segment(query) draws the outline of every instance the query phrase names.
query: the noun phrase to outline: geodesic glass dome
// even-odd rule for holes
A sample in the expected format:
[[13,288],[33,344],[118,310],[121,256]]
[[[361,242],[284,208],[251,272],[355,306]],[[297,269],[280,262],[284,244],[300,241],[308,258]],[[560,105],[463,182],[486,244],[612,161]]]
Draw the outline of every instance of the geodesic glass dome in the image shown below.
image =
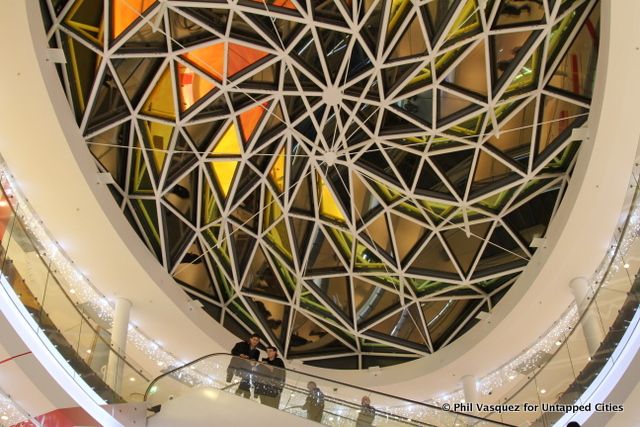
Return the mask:
[[270,0],[266,1],[40,0],[51,47],[63,48],[68,63],[58,65],[59,76],[80,129],[100,171],[112,174],[111,194],[149,249],[186,292],[203,303],[206,312],[239,336],[255,330],[288,357],[331,368],[361,368],[398,363],[434,352],[458,338],[496,305],[517,279],[534,253],[533,239],[543,236],[564,194],[581,143],[572,131],[587,122],[597,57],[599,10],[595,0]]

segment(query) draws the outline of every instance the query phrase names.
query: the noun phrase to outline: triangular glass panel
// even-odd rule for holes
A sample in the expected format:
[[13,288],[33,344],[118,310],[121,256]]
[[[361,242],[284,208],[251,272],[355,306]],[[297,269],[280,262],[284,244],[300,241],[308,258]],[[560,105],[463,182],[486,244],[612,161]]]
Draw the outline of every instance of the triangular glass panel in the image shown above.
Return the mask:
[[111,18],[110,22],[111,36],[111,40],[118,38],[123,33],[135,22],[147,14],[148,9],[152,6],[156,4],[157,0],[142,0],[132,3],[126,0],[113,0],[111,3]]
[[[302,357],[306,355],[352,353],[354,350],[346,345],[329,332],[327,326],[310,316],[304,315],[301,311],[296,311],[289,340],[289,347],[287,353],[288,358]],[[301,303],[307,303],[306,295],[304,301],[301,296]]]
[[214,120],[216,121],[203,122],[191,125],[186,125],[184,129],[187,135],[197,148],[198,150],[202,151],[211,145],[212,140],[220,130],[223,124],[226,123],[226,120]]
[[107,172],[109,172],[116,182],[121,188],[125,188],[126,167],[129,154],[129,147],[131,127],[130,120],[103,132],[92,136],[87,142],[89,149],[94,157]]
[[184,254],[181,259],[177,264],[173,277],[179,282],[204,293],[215,297],[217,294],[212,277],[209,271],[200,243],[195,241]]
[[538,130],[536,141],[535,164],[536,166],[561,145],[570,135],[573,129],[581,126],[586,122],[588,115],[588,110],[584,107],[567,101],[563,99],[550,96],[543,96],[541,103],[542,105],[540,116],[538,122],[540,123]]
[[410,57],[414,57],[425,54],[427,49],[425,38],[426,29],[423,29],[418,15],[414,15],[411,19],[411,23],[406,28],[390,54],[388,59],[395,60],[402,59]]
[[480,12],[481,8],[478,4],[476,0],[466,0],[465,4],[460,10],[448,33],[444,39],[443,47],[451,46],[456,42],[482,32],[482,26]]
[[182,55],[183,58],[207,75],[215,80],[220,82],[224,80],[225,63],[224,58],[225,58],[224,53],[225,44],[222,42],[217,42],[206,46],[197,48],[189,51]]
[[215,144],[211,152],[210,156],[237,156],[241,155],[242,151],[241,145],[236,127],[234,123],[231,123],[221,135]]
[[527,54],[528,48],[538,36],[539,32],[528,30],[530,31],[519,31],[515,32],[499,33],[489,36],[491,57],[492,80],[494,89],[501,85],[504,81],[515,69],[516,64]]
[[144,144],[147,150],[147,155],[153,168],[154,175],[158,180],[161,175],[173,136],[174,127],[163,123],[146,120],[140,120],[139,122],[142,133]]
[[229,9],[198,7],[185,7],[179,9],[191,17],[193,21],[198,21],[204,23],[209,27],[217,31],[222,34],[226,33],[228,19],[229,13]]
[[171,39],[174,50],[184,49],[186,47],[207,42],[217,38],[215,35],[184,15],[173,10],[174,9],[169,9],[168,14],[169,23],[171,31]]
[[496,226],[492,232],[488,243],[485,247],[473,272],[472,277],[475,279],[479,277],[487,276],[496,274],[497,272],[526,266],[529,260],[528,256],[514,238],[503,226]]
[[290,216],[287,220],[294,240],[295,247],[293,248],[296,256],[298,257],[300,265],[302,263],[302,259],[308,247],[308,242],[310,241],[314,226],[314,222],[305,220],[297,217]]
[[197,197],[194,196],[197,192],[199,170],[196,166],[192,171],[185,175],[179,182],[171,183],[169,186],[168,190],[163,197],[163,199],[183,215],[184,218],[195,224],[196,216],[196,205]]
[[433,92],[431,89],[401,100],[393,104],[394,108],[398,109],[427,126],[431,126],[433,122]]
[[[568,49],[558,64],[548,84],[550,86],[564,93],[568,93],[573,95],[584,101],[591,99],[592,94],[595,81],[595,71],[597,60],[599,37],[600,7],[594,7],[592,11]],[[550,62],[547,67],[553,66]]]
[[267,46],[268,44],[258,32],[256,31],[255,24],[245,21],[239,13],[231,13],[232,21],[228,30],[224,30],[226,35],[228,33],[229,38],[233,40],[242,40],[258,46]]
[[348,278],[345,276],[341,277],[319,277],[307,280],[308,285],[315,288],[317,292],[327,305],[332,308],[348,322],[351,323],[353,314],[352,309],[351,291]]
[[176,117],[171,70],[167,65],[157,81],[155,86],[144,103],[141,110],[141,113],[160,118],[173,121]]
[[356,218],[369,218],[370,213],[379,211],[381,209],[382,203],[373,191],[371,191],[357,173],[352,172],[352,194],[351,199],[355,209]]
[[269,107],[269,102],[264,102],[266,103],[259,104],[241,113],[238,118],[239,123],[241,128],[243,139],[246,145],[248,143],[256,128],[267,111]]
[[102,81],[95,96],[93,105],[90,112],[85,133],[91,133],[98,129],[116,121],[128,115],[130,112],[127,106],[123,95],[117,85],[108,67],[106,68]]
[[[152,52],[155,53],[168,52],[167,40],[166,36],[167,32],[164,19],[158,19],[155,15],[150,22],[143,24],[133,35],[128,35],[126,40],[117,51],[117,54],[146,53]],[[149,9],[155,11],[157,8]]]
[[469,300],[461,300],[431,301],[420,303],[434,349],[437,349],[445,343],[450,337],[453,332],[466,317],[467,313],[467,306],[471,305],[476,306]]
[[401,303],[398,295],[383,288],[372,284],[359,278],[353,277],[354,302],[356,313],[356,324],[362,327],[379,316],[384,314],[395,308]]
[[331,245],[330,240],[326,237],[321,228],[317,228],[313,238],[308,243],[308,251],[306,267],[307,268],[306,275],[325,272],[345,272],[346,268],[342,260],[345,254],[338,254]]
[[420,64],[420,62],[411,63],[383,68],[381,69],[382,81],[385,94],[388,96],[401,84],[405,81],[408,77]]
[[87,104],[90,93],[97,76],[98,66],[102,58],[93,51],[70,36],[62,37],[64,49],[69,54],[66,66],[68,75],[73,78],[74,84],[70,85],[71,98],[77,123],[81,123]]
[[[547,59],[546,63],[551,66],[554,63],[557,56],[565,45],[567,39],[573,30],[583,17],[583,13],[588,5],[591,3],[585,1],[582,5],[578,6],[574,12],[566,14],[563,18],[554,25],[549,36],[549,46],[547,52]],[[595,9],[599,9],[597,6]]]
[[266,235],[266,239],[273,247],[275,251],[282,255],[285,259],[292,260],[292,251],[285,220],[281,219],[272,227]]
[[381,338],[421,350],[426,350],[428,344],[425,332],[422,325],[421,315],[415,303],[400,310],[395,314],[375,325],[365,332],[365,334]]
[[234,43],[228,43],[228,51],[227,76],[230,78],[256,64],[268,55],[266,52],[250,47]]
[[171,153],[170,161],[168,165],[167,178],[169,182],[173,181],[179,175],[192,166],[198,161],[198,157],[192,150],[182,132],[180,132],[177,137],[175,145]]
[[429,162],[423,161],[420,171],[420,176],[417,182],[416,189],[416,193],[426,196],[435,196],[440,198],[444,197],[455,201],[455,198],[449,191],[446,185],[442,181],[439,175],[435,171]]
[[246,193],[236,192],[239,194],[234,194],[236,199],[241,198],[241,200],[229,200],[228,203],[234,203],[235,207],[229,213],[228,218],[233,219],[236,223],[241,224],[243,228],[251,230],[253,234],[258,234],[259,222],[258,212],[261,206],[259,199],[259,195],[255,192],[244,192]]
[[445,53],[438,55],[435,59],[434,69],[433,71],[438,77],[447,74],[449,69],[456,60],[470,48],[475,43],[470,42],[466,44],[454,49],[450,50]]
[[171,271],[182,255],[188,244],[192,241],[195,231],[176,214],[161,203],[162,210],[164,237],[164,245],[167,252],[168,268]]
[[216,86],[211,79],[192,68],[176,61],[176,73],[179,111],[182,115],[194,106],[199,104],[201,100],[207,96]]
[[235,160],[216,160],[214,161],[208,162],[210,169],[215,179],[219,191],[223,198],[226,199],[231,188],[235,174],[239,161]]
[[352,80],[361,73],[371,69],[373,67],[371,59],[364,49],[362,47],[358,41],[354,41],[354,45],[351,54],[351,58],[348,65],[347,76],[347,82]]
[[220,119],[224,120],[227,119],[230,113],[230,108],[226,97],[222,91],[216,91],[209,97],[202,100],[205,104],[204,108],[199,109],[199,111],[191,121],[195,122],[210,121],[213,119]]
[[70,9],[63,21],[65,25],[83,38],[89,41],[96,46],[102,47],[103,43],[102,36],[102,30],[104,26],[103,20],[104,16],[103,2],[99,0],[78,0]]
[[471,169],[476,151],[475,149],[466,149],[441,155],[436,155],[429,157],[432,161],[449,182],[455,189],[460,197],[464,196]]
[[318,27],[317,32],[324,53],[323,57],[329,72],[332,82],[337,82],[338,74],[347,51],[351,36],[347,33],[343,33],[325,29]]
[[437,101],[438,108],[437,113],[438,126],[442,126],[452,122],[472,112],[481,108],[481,106],[464,97],[452,90],[447,90],[439,89],[437,92],[438,96]]
[[492,134],[486,146],[499,151],[504,156],[512,160],[515,164],[519,164],[522,171],[527,171],[529,167],[529,162],[532,138],[532,134],[534,126],[536,100],[534,99],[516,113],[508,121],[499,124],[499,132]]
[[505,216],[505,221],[511,230],[517,231],[519,236],[525,241],[528,246],[535,237],[543,237],[552,215],[556,204],[559,193],[559,189],[553,186],[545,188],[545,185],[549,184],[549,180],[537,180],[526,193],[528,195],[536,191],[540,193]]
[[502,0],[497,12],[497,16],[494,22],[494,29],[501,28],[510,28],[528,25],[542,24],[545,23],[545,10],[542,2],[513,2],[509,0]]
[[470,197],[476,198],[478,194],[485,193],[496,188],[507,184],[522,177],[514,171],[515,166],[508,166],[506,159],[500,159],[500,154],[496,153],[490,153],[489,150],[479,150],[470,190]]
[[563,149],[552,159],[545,166],[542,171],[545,173],[550,173],[567,172],[578,151],[581,141],[572,141],[567,143]]
[[451,19],[457,5],[459,4],[460,0],[446,0],[444,1],[434,1],[426,3],[422,10],[425,23],[429,23],[428,28],[432,46],[436,45],[439,38],[449,20]]
[[263,299],[250,297],[246,299],[256,316],[258,321],[264,325],[266,330],[274,341],[280,352],[284,353],[284,348],[286,340],[289,323],[290,311],[291,309],[289,305],[275,302],[270,299]]
[[426,274],[437,277],[455,279],[459,279],[460,277],[444,246],[440,240],[438,234],[433,234],[430,239],[411,264],[409,270],[418,273]]
[[162,58],[113,58],[111,61],[115,69],[117,75],[133,108],[136,109],[144,93],[157,73],[162,63]]
[[154,194],[154,182],[148,168],[145,153],[142,152],[146,149],[136,140],[133,145],[131,166],[131,170],[129,186],[129,191],[133,194],[141,195],[148,194]]
[[490,221],[477,224],[473,224],[469,226],[469,230],[470,234],[467,236],[465,227],[450,229],[442,232],[441,234],[451,251],[454,258],[464,275],[468,273],[488,233],[491,226]]
[[[360,17],[361,21],[369,12],[369,16],[366,23],[361,29],[361,33],[365,42],[368,46],[371,52],[377,52],[377,47],[380,42],[381,35],[383,31],[382,25],[384,14],[385,2],[379,1],[372,2],[359,3],[364,6],[360,8]],[[370,11],[372,3],[374,6],[374,10]]]
[[464,93],[468,93],[480,96],[486,101],[486,97],[488,93],[488,81],[487,70],[486,49],[484,40],[480,40],[472,49],[467,50],[463,58],[448,74],[443,81],[452,87],[457,89]]
[[290,177],[292,184],[290,187],[292,203],[291,209],[295,211],[313,216],[317,208],[314,204],[314,200],[309,176],[305,176],[297,180],[296,178]]
[[390,257],[395,258],[392,254],[394,253],[393,242],[386,219],[385,214],[382,213],[361,231],[360,235],[361,239],[370,242],[378,248],[378,250],[386,252]]
[[[256,244],[256,239],[238,227],[231,225],[231,231],[228,236],[228,240],[233,253],[233,257],[235,264],[235,270],[240,275],[246,271],[250,261],[255,258],[254,252],[254,248]],[[249,270],[250,272],[255,270]]]
[[[398,102],[392,106],[393,110],[385,108],[383,112],[382,125],[380,131],[380,135],[391,135],[399,133],[412,133],[425,131],[429,124],[422,124],[422,128],[415,122],[421,122],[411,114],[397,107]],[[423,112],[423,117],[427,117],[429,112]],[[405,103],[405,108],[414,108]],[[415,114],[421,114],[418,110]],[[374,120],[371,124],[375,124]]]
[[314,18],[321,22],[324,22],[340,26],[347,28],[349,27],[345,20],[345,18],[342,13],[341,8],[337,6],[338,1],[333,1],[321,2],[313,2],[313,14]]
[[514,74],[506,89],[504,97],[510,97],[535,88],[538,84],[540,76],[540,71],[543,48],[543,43],[538,48],[534,49],[525,63],[518,72]]
[[143,199],[131,199],[131,205],[138,219],[141,228],[141,232],[145,237],[145,239],[148,243],[149,247],[158,259],[162,259],[160,243],[160,237],[157,205],[155,200]]

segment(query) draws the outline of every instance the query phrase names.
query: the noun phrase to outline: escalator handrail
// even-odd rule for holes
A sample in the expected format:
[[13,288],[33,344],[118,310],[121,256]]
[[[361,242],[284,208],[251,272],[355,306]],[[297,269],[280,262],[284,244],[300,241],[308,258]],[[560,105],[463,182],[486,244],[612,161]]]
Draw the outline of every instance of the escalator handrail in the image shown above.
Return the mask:
[[[328,382],[360,390],[367,394],[380,395],[386,397],[403,401],[413,405],[417,405],[430,408],[439,411],[448,412],[463,417],[472,418],[481,421],[488,421],[497,425],[509,427],[513,427],[512,425],[497,421],[489,420],[473,415],[449,410],[445,410],[440,407],[426,403],[414,400],[396,396],[383,392],[377,391],[331,379],[324,378],[316,375],[287,368],[278,368],[292,374],[302,375],[325,382]],[[176,372],[196,364],[206,359],[221,356],[236,357],[229,353],[224,353],[220,352],[206,355],[197,358],[192,361],[163,373],[150,382],[144,395],[144,401],[147,401],[152,387],[160,380]]]

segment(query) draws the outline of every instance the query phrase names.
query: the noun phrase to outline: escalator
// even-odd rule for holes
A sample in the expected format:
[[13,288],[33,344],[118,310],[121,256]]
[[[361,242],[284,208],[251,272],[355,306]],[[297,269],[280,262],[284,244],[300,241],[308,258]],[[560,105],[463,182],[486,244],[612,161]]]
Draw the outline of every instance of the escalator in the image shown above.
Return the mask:
[[[151,414],[148,420],[148,427],[165,427],[178,425],[239,427],[260,425],[295,426],[312,426],[320,424],[330,426],[398,426],[461,427],[465,426],[492,427],[509,425],[469,415],[445,410],[438,407],[338,382],[288,369],[282,369],[255,362],[244,361],[227,354],[218,353],[202,357],[181,367],[168,371],[151,382],[145,394],[145,402]],[[363,404],[363,400],[371,402],[370,406]],[[233,359],[235,368],[229,368]]]

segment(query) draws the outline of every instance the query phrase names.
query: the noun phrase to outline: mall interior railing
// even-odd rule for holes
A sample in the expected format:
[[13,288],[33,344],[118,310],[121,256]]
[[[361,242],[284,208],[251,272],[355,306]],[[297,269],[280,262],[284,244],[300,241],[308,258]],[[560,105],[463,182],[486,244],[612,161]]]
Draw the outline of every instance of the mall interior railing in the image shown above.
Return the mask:
[[49,340],[74,371],[74,379],[85,383],[108,403],[119,403],[131,401],[141,401],[149,380],[147,375],[130,360],[113,349],[110,343],[109,325],[97,316],[94,308],[87,304],[79,304],[73,297],[73,287],[68,292],[62,284],[61,275],[53,268],[45,250],[34,237],[16,213],[19,203],[0,186],[0,267],[3,279],[2,292],[15,292],[33,320],[27,323],[33,326],[37,333]]
[[[322,425],[333,426],[355,425],[360,417],[373,418],[373,424],[357,424],[361,425],[390,426],[425,426],[444,427],[481,426],[485,427],[510,425],[501,422],[486,420],[475,416],[444,410],[439,407],[386,394],[289,369],[282,369],[259,362],[248,361],[223,353],[217,353],[200,358],[183,366],[167,372],[155,379],[150,383],[145,395],[145,400],[149,409],[155,411],[162,411],[162,405],[172,399],[187,398],[200,388],[217,390],[237,394],[242,393],[242,389],[249,389],[247,399],[257,404],[264,394],[278,396],[274,405],[277,409],[305,418],[313,408],[306,408],[305,404],[310,396],[317,405],[311,404],[317,408],[322,400],[323,406],[319,420]],[[375,411],[361,407],[361,399],[368,396]],[[313,383],[324,394],[322,399],[317,398],[318,393],[309,391],[309,383]]]
[[[526,411],[494,413],[488,414],[487,418],[508,423],[541,427],[552,426],[566,413],[571,411],[572,406],[587,403],[585,393],[599,375],[605,375],[615,363],[624,342],[623,337],[634,331],[628,329],[636,315],[640,300],[640,198],[639,175],[637,166],[632,176],[628,195],[629,209],[621,226],[616,230],[610,250],[609,257],[601,267],[603,271],[591,284],[589,303],[578,314],[578,322],[568,332],[564,338],[557,341],[555,351],[539,355],[536,368],[525,374],[525,379],[497,403],[506,404],[528,405]],[[588,339],[594,337],[594,328],[600,332],[595,335],[599,343],[595,352],[593,343],[588,344]],[[616,408],[601,406],[601,410],[613,412]],[[604,405],[619,405],[621,402],[599,402]]]

